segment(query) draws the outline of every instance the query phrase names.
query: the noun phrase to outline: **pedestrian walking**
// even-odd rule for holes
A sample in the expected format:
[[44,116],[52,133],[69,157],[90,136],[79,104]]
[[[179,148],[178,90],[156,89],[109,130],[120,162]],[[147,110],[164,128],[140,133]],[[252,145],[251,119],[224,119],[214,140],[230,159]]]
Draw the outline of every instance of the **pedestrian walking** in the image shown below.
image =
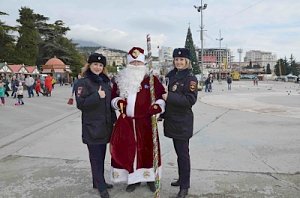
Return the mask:
[[230,75],[229,76],[228,74],[227,79],[228,90],[231,90],[232,79]]
[[40,92],[43,96],[44,94],[45,93],[41,92],[41,80],[38,78],[37,77],[35,84],[35,91],[37,96],[39,96],[39,94]]
[[24,88],[21,81],[20,81],[18,86],[17,89],[16,96],[17,94],[17,103],[14,104],[16,105],[24,105],[23,98],[23,92]]
[[191,70],[190,55],[190,51],[185,48],[176,48],[173,52],[173,63],[175,68],[166,75],[169,79],[169,84],[167,89],[167,93],[162,95],[166,102],[166,109],[163,115],[164,121],[163,125],[164,127],[164,134],[165,136],[173,139],[173,143],[177,156],[178,172],[179,178],[175,181],[171,183],[171,186],[179,186],[180,188],[176,198],[184,198],[187,196],[190,185],[190,176],[191,168],[189,150],[189,140],[193,134],[193,124],[194,120],[192,106],[196,103],[198,91],[197,87],[198,83],[197,78],[193,74]]
[[9,82],[7,78],[8,77],[4,77],[2,81],[4,85],[5,90],[5,94],[8,98],[9,96],[8,90],[9,92],[10,90],[9,86]]
[[14,98],[16,98],[17,87],[19,86],[19,81],[16,76],[15,74],[12,78],[11,83],[12,94],[10,95]]
[[84,67],[83,72],[84,78],[80,79],[76,85],[76,91],[75,95],[76,97],[77,107],[82,113],[82,142],[87,145],[91,167],[93,184],[93,188],[95,188],[99,191],[101,198],[110,198],[107,189],[114,187],[110,184],[106,183],[104,176],[104,164],[107,144],[110,140],[113,124],[116,118],[115,114],[111,107],[111,92],[110,81],[106,74],[106,58],[102,54],[94,53],[88,57],[88,62]]
[[212,74],[209,74],[206,80],[205,81],[205,92],[212,92],[212,85],[213,81]]
[[51,96],[52,88],[53,88],[52,86],[52,82],[53,80],[51,75],[49,74],[48,74],[45,79],[45,95],[47,96]]
[[3,105],[5,105],[5,97],[4,99],[5,95],[5,91],[4,82],[3,84],[2,80],[0,80],[0,98],[1,102],[0,100],[1,104],[0,102],[1,107]]
[[34,97],[33,88],[34,90],[34,85],[35,81],[31,75],[27,75],[25,79],[25,84],[27,88],[28,94],[28,96],[29,98]]

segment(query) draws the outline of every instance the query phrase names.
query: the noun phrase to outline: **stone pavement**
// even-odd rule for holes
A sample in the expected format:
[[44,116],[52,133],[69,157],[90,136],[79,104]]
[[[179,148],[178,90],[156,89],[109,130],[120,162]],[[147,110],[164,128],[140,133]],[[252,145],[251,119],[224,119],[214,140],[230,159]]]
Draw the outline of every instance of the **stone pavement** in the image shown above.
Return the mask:
[[[190,142],[190,152],[192,164],[191,185],[188,198],[211,197],[285,197],[292,198],[300,197],[300,86],[294,83],[272,82],[259,82],[259,87],[254,87],[250,81],[233,82],[231,91],[227,90],[226,82],[219,83],[214,81],[212,93],[199,92],[199,99],[193,109],[195,114],[194,135]],[[70,87],[62,87],[56,86],[52,97],[43,97],[25,98],[25,105],[15,107],[11,98],[7,98],[7,105],[0,108],[0,197],[29,197],[46,198],[75,197],[82,198],[99,197],[97,190],[92,189],[91,175],[87,149],[85,145],[81,143],[81,132],[80,113],[75,106],[70,106],[66,104],[71,91]],[[162,122],[159,123],[163,168],[161,198],[175,197],[179,189],[170,186],[170,182],[177,177],[177,162],[171,139],[165,138],[162,132]],[[113,189],[109,190],[111,197],[116,198],[129,198],[154,197],[144,183],[132,193],[126,193],[124,184],[115,184]],[[110,155],[107,151],[106,166],[106,177],[109,181]]]

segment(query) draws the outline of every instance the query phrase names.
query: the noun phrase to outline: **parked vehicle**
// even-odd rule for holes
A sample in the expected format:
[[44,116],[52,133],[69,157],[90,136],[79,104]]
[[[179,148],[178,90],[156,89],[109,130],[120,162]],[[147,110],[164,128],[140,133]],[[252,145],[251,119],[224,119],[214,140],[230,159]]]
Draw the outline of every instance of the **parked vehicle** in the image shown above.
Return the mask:
[[232,80],[240,80],[241,75],[240,74],[238,71],[233,71],[231,74]]

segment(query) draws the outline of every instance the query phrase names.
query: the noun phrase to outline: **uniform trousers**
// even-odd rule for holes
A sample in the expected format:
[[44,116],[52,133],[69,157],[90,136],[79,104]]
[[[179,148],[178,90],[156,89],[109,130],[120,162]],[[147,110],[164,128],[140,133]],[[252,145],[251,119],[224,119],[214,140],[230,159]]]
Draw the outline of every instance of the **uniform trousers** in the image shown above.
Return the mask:
[[173,142],[175,150],[177,155],[177,159],[178,169],[179,179],[180,189],[186,189],[190,188],[190,173],[191,167],[190,163],[189,146],[189,139],[185,140],[173,139]]
[[89,155],[92,173],[93,182],[93,186],[97,188],[101,192],[105,190],[106,188],[106,183],[104,177],[104,164],[106,152],[106,144],[88,144],[87,146],[89,151]]

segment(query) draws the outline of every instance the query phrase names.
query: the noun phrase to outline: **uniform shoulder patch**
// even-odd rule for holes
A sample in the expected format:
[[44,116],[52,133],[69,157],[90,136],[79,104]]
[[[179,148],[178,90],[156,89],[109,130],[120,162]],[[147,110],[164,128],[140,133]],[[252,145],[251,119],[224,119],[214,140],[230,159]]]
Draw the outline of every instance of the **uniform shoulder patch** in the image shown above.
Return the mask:
[[190,81],[190,85],[189,88],[190,86],[190,91],[194,92],[197,88],[197,82],[195,81]]
[[77,87],[77,95],[79,98],[82,93],[83,88],[84,87],[81,86]]

